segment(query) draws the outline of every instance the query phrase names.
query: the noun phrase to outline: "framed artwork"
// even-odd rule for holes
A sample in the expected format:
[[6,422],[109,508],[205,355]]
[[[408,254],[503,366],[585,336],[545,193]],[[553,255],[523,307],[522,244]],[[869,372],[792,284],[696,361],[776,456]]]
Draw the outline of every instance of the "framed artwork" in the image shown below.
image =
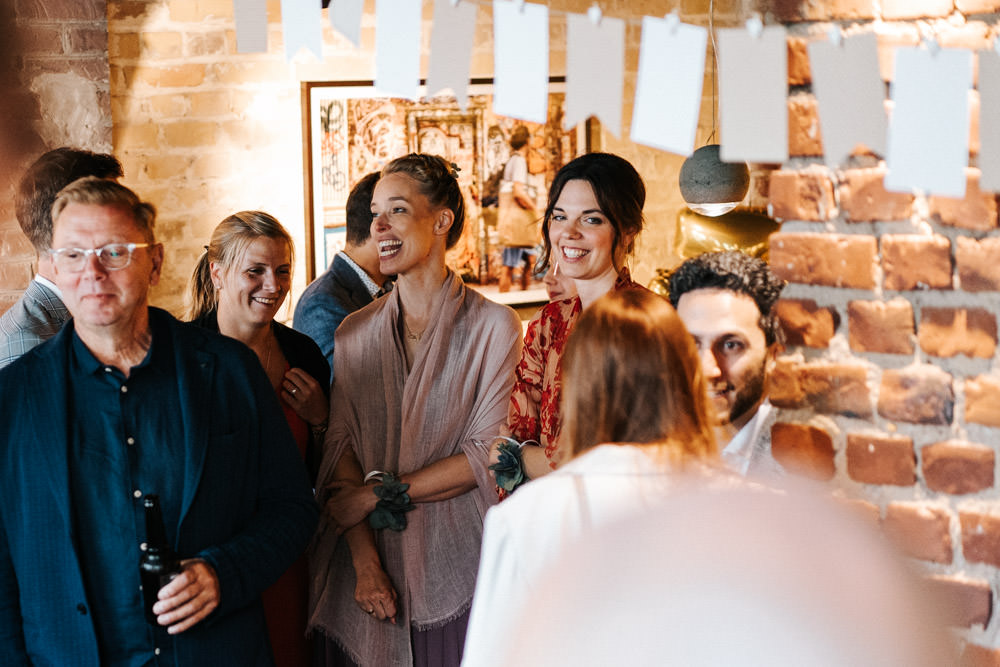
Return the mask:
[[534,124],[492,113],[492,80],[472,80],[465,109],[459,107],[454,97],[444,96],[417,101],[377,96],[372,81],[308,82],[302,84],[307,256],[307,276],[310,281],[327,268],[344,237],[346,201],[352,185],[367,173],[381,169],[388,161],[410,152],[437,153],[457,165],[460,186],[465,197],[467,215],[462,237],[447,255],[448,265],[471,284],[489,285],[498,279],[502,248],[496,243],[496,213],[499,187],[504,168],[511,153],[509,138],[516,127],[523,124],[531,134],[527,161],[529,185],[537,200],[536,210],[544,210],[548,186],[560,166],[588,149],[586,125],[564,130],[564,81],[560,78],[550,79],[548,117],[545,124]]

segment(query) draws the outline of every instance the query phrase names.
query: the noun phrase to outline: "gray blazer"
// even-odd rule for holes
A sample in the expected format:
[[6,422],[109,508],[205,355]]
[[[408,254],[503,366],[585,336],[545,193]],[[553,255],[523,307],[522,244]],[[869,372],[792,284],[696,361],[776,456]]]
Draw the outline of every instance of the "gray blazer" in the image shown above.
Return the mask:
[[60,298],[52,290],[36,280],[32,280],[19,300],[6,312],[0,318],[0,369],[8,365],[31,349],[54,336],[70,318],[70,314]]

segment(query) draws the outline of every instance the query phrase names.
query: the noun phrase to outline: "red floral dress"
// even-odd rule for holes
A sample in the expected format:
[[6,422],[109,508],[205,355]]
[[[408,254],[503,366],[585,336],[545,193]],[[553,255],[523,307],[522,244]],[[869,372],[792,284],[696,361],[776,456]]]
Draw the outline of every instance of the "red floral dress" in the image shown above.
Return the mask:
[[[515,382],[508,411],[507,428],[511,436],[519,441],[535,440],[543,447],[550,464],[554,469],[561,422],[559,407],[561,396],[561,359],[568,337],[581,313],[582,305],[579,296],[547,304],[529,323],[525,337],[521,358],[515,370]],[[640,285],[632,281],[628,269],[623,267],[612,289],[645,289]]]

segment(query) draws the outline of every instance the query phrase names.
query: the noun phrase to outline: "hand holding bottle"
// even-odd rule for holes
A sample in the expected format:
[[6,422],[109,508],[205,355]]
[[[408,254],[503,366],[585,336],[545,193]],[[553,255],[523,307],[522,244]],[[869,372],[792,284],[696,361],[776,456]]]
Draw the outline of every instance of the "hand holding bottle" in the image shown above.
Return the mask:
[[200,558],[181,561],[182,572],[159,590],[158,601],[153,607],[157,622],[160,626],[168,626],[168,634],[177,634],[190,628],[205,618],[219,605],[220,599],[219,580],[212,567]]

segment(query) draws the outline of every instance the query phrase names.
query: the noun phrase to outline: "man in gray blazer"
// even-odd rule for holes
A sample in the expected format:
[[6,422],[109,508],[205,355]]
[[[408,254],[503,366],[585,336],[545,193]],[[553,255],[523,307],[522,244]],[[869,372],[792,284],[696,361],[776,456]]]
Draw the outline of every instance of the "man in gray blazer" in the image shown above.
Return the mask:
[[36,275],[18,301],[0,317],[0,368],[5,367],[28,351],[56,334],[70,316],[53,281],[53,268],[47,252],[51,244],[52,230],[51,207],[59,191],[68,184],[84,176],[96,176],[100,178],[117,179],[123,176],[122,166],[114,156],[66,147],[61,147],[43,154],[27,171],[20,181],[16,195],[16,214],[19,224],[38,254]]
[[354,185],[348,198],[346,209],[347,235],[345,249],[337,254],[326,271],[309,285],[299,300],[294,313],[293,328],[309,336],[316,342],[327,359],[333,373],[334,332],[346,316],[370,303],[383,288],[388,279],[380,273],[377,246],[370,233],[372,219],[370,199],[380,175],[377,171],[365,176]]

